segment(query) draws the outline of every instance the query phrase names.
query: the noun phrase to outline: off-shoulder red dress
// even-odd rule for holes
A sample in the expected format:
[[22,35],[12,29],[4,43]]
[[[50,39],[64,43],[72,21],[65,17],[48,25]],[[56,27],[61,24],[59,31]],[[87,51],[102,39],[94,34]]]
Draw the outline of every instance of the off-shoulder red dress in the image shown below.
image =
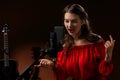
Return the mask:
[[72,80],[106,80],[106,77],[112,72],[113,68],[113,64],[110,62],[105,62],[104,59],[105,55],[105,51],[104,42],[102,41],[99,43],[93,44],[89,44],[85,45],[75,46],[70,49],[69,50],[67,55],[64,49],[62,51],[58,52],[58,54],[57,58],[55,74],[56,74],[57,80],[67,80],[68,78],[72,78]]

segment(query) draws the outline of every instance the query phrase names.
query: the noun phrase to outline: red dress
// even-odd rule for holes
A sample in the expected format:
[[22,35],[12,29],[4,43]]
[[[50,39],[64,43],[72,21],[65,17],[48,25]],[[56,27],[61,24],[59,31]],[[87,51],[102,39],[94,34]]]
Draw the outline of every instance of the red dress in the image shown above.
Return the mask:
[[71,77],[72,79],[73,80],[106,80],[106,77],[111,73],[113,68],[113,65],[110,61],[109,63],[104,61],[105,53],[105,51],[104,42],[100,42],[100,43],[93,44],[89,44],[85,45],[75,46],[70,49],[69,50],[66,58],[66,53],[64,49],[62,51],[58,52],[58,55],[56,65],[57,66],[56,69],[56,74],[55,72],[57,79],[58,80],[66,80]]

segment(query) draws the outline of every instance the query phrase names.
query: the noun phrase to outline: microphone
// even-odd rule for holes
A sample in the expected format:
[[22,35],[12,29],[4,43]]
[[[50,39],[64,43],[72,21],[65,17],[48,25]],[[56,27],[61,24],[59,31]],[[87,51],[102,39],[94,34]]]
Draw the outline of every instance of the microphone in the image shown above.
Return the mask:
[[57,55],[57,48],[58,50],[57,45],[57,40],[56,33],[54,32],[50,32],[50,37],[49,44],[50,48],[49,46],[48,50],[50,57],[56,57]]
[[30,74],[28,73],[29,71],[30,70],[34,67],[32,66],[39,63],[38,62],[37,60],[42,57],[46,54],[49,54],[50,57],[55,58],[57,57],[57,52],[61,50],[62,50],[62,45],[65,33],[65,28],[62,26],[56,26],[55,25],[54,30],[53,32],[50,32],[49,47],[48,49],[41,49],[38,47],[34,47],[31,49],[35,52],[35,56],[34,54],[35,57],[33,57],[35,60],[36,61],[25,69],[23,71],[18,77],[16,80],[20,80],[24,77],[25,78],[30,78],[26,76],[26,75]]
[[54,29],[55,34],[56,32],[57,40],[58,42],[63,41],[66,31],[65,32],[65,27],[63,26],[55,26]]
[[64,26],[55,26],[54,29],[54,31],[50,32],[49,38],[50,36],[49,43],[48,47],[49,45],[49,47],[41,52],[45,53],[44,54],[46,54],[46,53],[49,54],[50,57],[55,58],[57,57],[57,53],[62,50],[62,46],[64,38],[65,33],[65,29]]
[[62,46],[64,38],[66,31],[64,26],[55,26],[54,29],[55,34],[56,32],[57,44],[58,51],[61,51],[62,50]]
[[53,58],[57,57],[57,53],[62,50],[62,46],[64,38],[65,33],[65,29],[64,26],[55,26],[54,29],[54,31],[50,32],[49,46],[49,47],[46,52],[48,52],[50,56],[51,57],[55,57]]
[[56,49],[57,45],[57,37],[55,32],[50,32],[50,48],[52,49]]

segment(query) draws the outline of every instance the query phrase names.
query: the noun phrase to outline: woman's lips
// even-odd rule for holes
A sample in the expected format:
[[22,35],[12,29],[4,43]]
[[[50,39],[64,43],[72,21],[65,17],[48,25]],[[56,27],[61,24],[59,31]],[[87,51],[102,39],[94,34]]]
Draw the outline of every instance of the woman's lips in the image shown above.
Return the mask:
[[74,29],[68,29],[70,33],[74,33]]

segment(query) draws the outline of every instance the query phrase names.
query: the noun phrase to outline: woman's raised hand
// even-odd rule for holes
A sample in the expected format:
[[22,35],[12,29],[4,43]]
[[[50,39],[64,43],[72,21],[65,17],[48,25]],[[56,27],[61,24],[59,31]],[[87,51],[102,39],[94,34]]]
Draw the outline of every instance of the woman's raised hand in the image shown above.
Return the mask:
[[106,41],[104,47],[105,45],[105,53],[106,51],[105,58],[106,63],[107,62],[111,61],[112,57],[113,50],[115,42],[116,41],[112,38],[111,34],[109,37],[111,39]]

